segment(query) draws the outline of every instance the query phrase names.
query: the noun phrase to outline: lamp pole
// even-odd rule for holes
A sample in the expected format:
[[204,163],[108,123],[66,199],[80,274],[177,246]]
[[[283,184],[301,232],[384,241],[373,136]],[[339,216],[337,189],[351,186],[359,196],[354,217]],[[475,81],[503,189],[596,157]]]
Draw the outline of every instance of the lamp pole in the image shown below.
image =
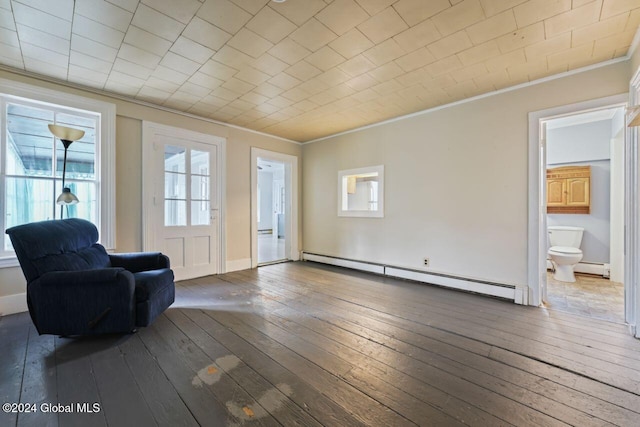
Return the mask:
[[51,124],[47,125],[51,133],[61,141],[64,147],[63,175],[62,176],[62,192],[58,197],[55,203],[61,205],[61,211],[60,218],[63,219],[64,205],[74,204],[78,203],[78,198],[73,194],[69,188],[65,186],[66,173],[67,153],[68,149],[72,142],[80,139],[85,135],[85,131],[58,125]]
[[[62,183],[63,193],[65,190],[66,165],[67,161],[67,152],[69,147],[73,141],[69,140],[61,139],[61,141],[64,147],[63,173],[62,178]],[[61,208],[61,211],[60,218],[63,219],[64,205],[61,205],[60,210]]]

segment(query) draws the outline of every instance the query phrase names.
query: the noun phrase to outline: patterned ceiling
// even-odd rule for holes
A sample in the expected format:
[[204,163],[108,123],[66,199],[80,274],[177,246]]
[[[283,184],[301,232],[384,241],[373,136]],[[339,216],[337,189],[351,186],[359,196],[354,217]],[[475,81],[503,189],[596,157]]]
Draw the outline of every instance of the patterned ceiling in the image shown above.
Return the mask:
[[197,115],[302,142],[627,55],[640,21],[640,0],[288,0],[282,4],[267,0],[0,0],[0,61],[2,65],[141,100]]

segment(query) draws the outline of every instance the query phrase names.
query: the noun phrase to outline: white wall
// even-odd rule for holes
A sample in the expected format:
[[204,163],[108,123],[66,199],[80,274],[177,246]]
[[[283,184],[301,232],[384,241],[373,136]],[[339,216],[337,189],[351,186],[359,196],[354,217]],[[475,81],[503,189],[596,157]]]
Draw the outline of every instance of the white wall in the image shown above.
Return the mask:
[[[528,113],[555,107],[627,92],[629,77],[629,63],[619,63],[397,121],[338,136],[303,146],[303,217],[304,251],[420,269],[426,256],[430,258],[432,271],[511,284],[527,284],[528,176]],[[358,168],[378,164],[385,165],[385,217],[380,219],[337,217],[337,178],[339,170]]]
[[[609,143],[612,136],[612,121],[610,120],[601,120],[594,122],[584,123],[556,128],[551,128],[547,130],[547,165],[554,165],[610,159],[610,150]],[[549,122],[552,124],[553,120]]]
[[611,188],[610,181],[611,170],[610,159],[610,143],[612,136],[612,119],[550,129],[547,132],[547,167],[578,166],[591,166],[590,192],[591,205],[589,214],[547,214],[548,226],[558,225],[582,227],[585,229],[581,246],[583,253],[583,262],[604,264],[610,262],[610,195]]

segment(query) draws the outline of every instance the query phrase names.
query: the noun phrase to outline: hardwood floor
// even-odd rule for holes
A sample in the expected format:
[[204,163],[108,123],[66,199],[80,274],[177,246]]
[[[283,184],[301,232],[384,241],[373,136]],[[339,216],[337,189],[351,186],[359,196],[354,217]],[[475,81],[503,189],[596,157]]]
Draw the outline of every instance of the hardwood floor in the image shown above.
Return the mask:
[[[640,425],[640,342],[629,335],[624,325],[539,308],[518,306],[505,301],[311,263],[287,263],[182,282],[178,285],[176,303],[151,326],[131,335],[72,339],[37,335],[26,313],[0,318],[0,397],[1,401],[35,404],[37,413],[0,413],[0,425],[69,426],[198,426],[294,426],[408,426],[412,425],[457,426]],[[99,404],[94,413],[80,413],[77,403]],[[40,409],[68,408],[73,403],[74,413],[45,412]]]

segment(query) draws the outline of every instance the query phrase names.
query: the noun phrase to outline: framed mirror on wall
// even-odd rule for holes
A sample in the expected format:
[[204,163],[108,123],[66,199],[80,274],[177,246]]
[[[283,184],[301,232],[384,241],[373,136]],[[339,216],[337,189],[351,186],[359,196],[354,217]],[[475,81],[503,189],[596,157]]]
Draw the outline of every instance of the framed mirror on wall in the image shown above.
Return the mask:
[[340,171],[338,173],[338,216],[347,217],[375,217],[380,218],[384,217],[384,165],[367,167]]

